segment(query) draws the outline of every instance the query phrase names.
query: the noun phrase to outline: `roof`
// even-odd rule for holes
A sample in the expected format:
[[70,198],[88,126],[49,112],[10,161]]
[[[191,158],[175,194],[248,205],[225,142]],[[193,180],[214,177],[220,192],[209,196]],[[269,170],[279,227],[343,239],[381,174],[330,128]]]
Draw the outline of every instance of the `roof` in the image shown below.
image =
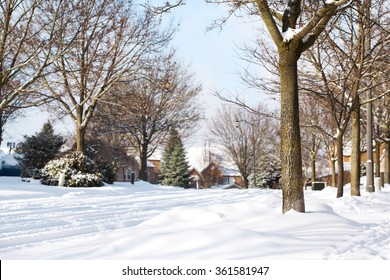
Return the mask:
[[0,154],[0,160],[2,165],[13,166],[18,166],[19,164],[16,159],[15,160],[14,154]]
[[237,169],[224,167],[225,166],[221,166],[219,167],[223,176],[237,177],[241,176],[240,172]]

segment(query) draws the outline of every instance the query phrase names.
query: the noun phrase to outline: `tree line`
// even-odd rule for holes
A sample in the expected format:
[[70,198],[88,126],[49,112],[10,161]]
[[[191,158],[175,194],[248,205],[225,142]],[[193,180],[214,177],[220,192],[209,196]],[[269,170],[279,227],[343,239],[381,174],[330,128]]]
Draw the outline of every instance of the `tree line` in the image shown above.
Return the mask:
[[[389,11],[385,0],[268,1],[264,0],[206,0],[206,2],[229,7],[227,16],[215,22],[215,26],[222,27],[232,15],[238,14],[261,19],[263,23],[259,29],[268,33],[267,38],[262,34],[254,46],[247,49],[249,60],[276,74],[278,78],[265,82],[260,78],[244,71],[244,80],[251,86],[279,94],[280,102],[280,151],[283,198],[283,213],[292,209],[304,213],[302,141],[301,126],[319,135],[328,135],[322,141],[332,143],[328,146],[333,162],[336,155],[339,172],[337,184],[339,197],[343,195],[342,167],[343,141],[351,123],[352,147],[352,195],[359,195],[357,180],[360,176],[360,131],[362,120],[362,106],[374,102],[383,102],[383,109],[377,110],[376,138],[389,143],[388,104]],[[141,157],[146,155],[144,147],[149,147],[151,138],[159,141],[159,135],[151,133],[159,125],[151,121],[152,114],[134,113],[133,118],[140,127],[118,125],[116,120],[127,115],[122,109],[119,92],[125,89],[136,99],[135,91],[140,89],[142,83],[153,80],[155,85],[147,90],[153,92],[157,88],[161,95],[156,99],[167,106],[163,93],[173,93],[178,88],[170,78],[174,76],[170,59],[161,66],[158,62],[167,61],[159,55],[170,40],[173,32],[171,28],[161,30],[161,14],[186,3],[182,0],[167,2],[159,7],[147,7],[141,12],[133,7],[133,1],[22,1],[2,1],[2,11],[7,11],[2,18],[2,44],[0,48],[1,94],[0,113],[7,108],[23,107],[19,105],[9,105],[24,98],[24,106],[37,105],[37,99],[64,114],[70,116],[76,127],[76,149],[84,150],[87,129],[97,111],[104,112],[104,104],[114,104],[118,107],[107,107],[119,115],[111,121],[111,130],[103,133],[115,141],[126,141],[112,132],[126,132],[133,138]],[[305,118],[311,122],[302,123],[303,108],[308,109],[310,102],[314,102],[318,118]],[[166,69],[162,79],[153,74],[154,64]],[[172,129],[184,130],[189,126],[179,122],[178,127],[166,126]],[[312,136],[312,154],[318,145],[317,138]],[[196,85],[190,84],[187,93],[199,91]],[[108,98],[113,91],[117,94],[115,100]],[[103,113],[103,121],[110,122],[109,118]],[[94,120],[96,128],[102,128],[98,121]],[[155,103],[143,111],[156,108]],[[185,79],[178,79],[191,81],[191,74]],[[6,112],[4,120],[11,114]]]
[[[259,36],[255,43],[243,47],[243,59],[258,68],[267,69],[274,77],[264,78],[245,68],[242,72],[243,81],[249,86],[271,94],[276,94],[280,100],[280,126],[283,200],[283,213],[291,209],[301,212],[305,211],[303,188],[303,137],[309,136],[307,140],[312,166],[315,171],[315,162],[320,145],[319,140],[326,144],[330,160],[338,165],[337,196],[343,196],[343,151],[347,134],[351,133],[352,164],[351,195],[360,195],[360,177],[361,129],[364,119],[363,105],[374,103],[377,108],[375,129],[377,141],[386,143],[386,182],[389,182],[389,111],[389,69],[388,65],[389,53],[389,9],[386,0],[332,1],[277,1],[257,0],[253,1],[237,0],[231,1],[207,0],[205,2],[228,6],[229,11],[226,17],[216,21],[215,26],[222,27],[230,17],[237,14],[250,18],[261,18],[263,26],[259,25]],[[255,108],[251,108],[237,98],[232,103],[237,103],[253,113],[259,113]]]
[[131,145],[138,153],[141,160],[140,179],[146,179],[146,160],[160,144],[166,140],[171,130],[176,130],[184,134],[200,116],[200,112],[196,105],[195,99],[201,88],[194,82],[194,74],[185,69],[185,65],[176,58],[175,51],[169,46],[177,27],[164,21],[162,7],[141,6],[137,1],[85,0],[78,1],[20,0],[4,0],[0,4],[0,120],[2,133],[6,122],[22,109],[37,106],[43,106],[53,112],[57,118],[69,117],[75,126],[74,144],[75,150],[83,153],[87,152],[86,142],[98,138],[112,144],[119,143],[121,148]]

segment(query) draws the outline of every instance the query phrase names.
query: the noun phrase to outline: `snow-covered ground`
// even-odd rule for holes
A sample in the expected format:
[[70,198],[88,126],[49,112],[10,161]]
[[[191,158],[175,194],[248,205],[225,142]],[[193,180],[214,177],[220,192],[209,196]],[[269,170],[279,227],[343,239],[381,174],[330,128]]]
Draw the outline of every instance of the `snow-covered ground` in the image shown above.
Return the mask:
[[38,181],[21,182],[20,178],[0,177],[0,256],[4,259],[136,259],[140,260],[151,259],[167,260],[180,259],[266,259],[270,260],[303,259],[390,259],[390,185],[386,186],[380,193],[366,193],[363,186],[361,197],[350,197],[348,187],[345,188],[345,197],[336,200],[336,189],[326,188],[322,191],[305,191],[307,213],[290,212],[281,215],[281,190],[188,190],[172,187],[155,186],[140,182],[133,186],[127,183],[119,183],[99,188],[79,189],[41,186]]

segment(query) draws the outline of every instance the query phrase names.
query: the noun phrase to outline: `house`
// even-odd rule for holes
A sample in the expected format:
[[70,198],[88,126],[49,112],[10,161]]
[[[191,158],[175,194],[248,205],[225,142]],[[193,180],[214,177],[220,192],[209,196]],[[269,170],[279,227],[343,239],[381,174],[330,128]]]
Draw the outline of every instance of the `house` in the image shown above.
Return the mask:
[[158,177],[161,166],[161,161],[158,159],[149,159],[147,165],[148,178],[148,182],[152,183],[153,184],[157,184],[158,182]]
[[220,166],[221,171],[223,179],[223,185],[229,185],[233,186],[232,188],[234,188],[234,185],[236,185],[241,186],[242,182],[241,175],[238,170],[234,169],[235,168],[230,168],[222,166]]
[[[120,163],[117,163],[117,169],[116,173],[117,181],[128,182],[132,181],[132,175],[136,181],[139,177],[140,165],[138,160],[133,156],[129,156]],[[161,164],[159,159],[152,159],[147,161],[148,182],[152,183],[154,184],[158,182],[158,176]]]
[[[381,143],[379,146],[379,153],[377,153],[376,147],[374,145],[373,154],[373,162],[375,163],[377,159],[377,157],[379,154],[380,167],[380,171],[382,174],[385,170],[385,143]],[[343,159],[344,165],[346,170],[350,170],[351,160],[351,154],[350,149],[347,149],[344,153]],[[361,164],[365,164],[367,160],[367,151],[365,150],[361,152]]]
[[232,168],[228,168],[217,164],[212,161],[209,165],[200,172],[195,169],[196,168],[191,169],[190,174],[191,187],[204,188],[210,188],[214,186],[225,186],[229,185],[233,187],[240,188],[242,185],[242,181],[240,173],[236,170]]
[[21,174],[21,170],[19,164],[16,160],[13,153],[7,154],[2,151],[0,151],[0,176],[20,176]]
[[[347,142],[346,147],[346,149],[345,147],[343,156],[344,174],[344,183],[347,184],[351,182],[351,160],[352,162],[351,153],[351,149]],[[380,171],[381,175],[384,174],[385,170],[385,143],[381,143],[379,147]],[[333,175],[326,175],[328,176],[322,176],[316,180],[328,182],[326,183],[331,186],[331,176]],[[361,163],[364,167],[367,160],[367,151],[365,150],[361,152]],[[373,160],[375,164],[375,162],[377,158],[376,147],[374,147],[373,154]],[[336,167],[336,176],[337,174],[337,165]],[[382,184],[383,186],[383,182],[382,180]]]
[[117,181],[128,182],[132,181],[132,176],[134,176],[134,180],[136,180],[139,172],[139,164],[135,157],[131,156],[127,156],[119,162],[116,163],[116,175]]

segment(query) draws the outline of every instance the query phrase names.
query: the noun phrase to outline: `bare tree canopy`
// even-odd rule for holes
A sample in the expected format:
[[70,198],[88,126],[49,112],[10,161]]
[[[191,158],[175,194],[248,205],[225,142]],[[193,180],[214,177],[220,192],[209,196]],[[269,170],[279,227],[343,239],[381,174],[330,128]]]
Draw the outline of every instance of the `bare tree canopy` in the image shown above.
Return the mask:
[[210,131],[212,135],[212,139],[222,147],[226,157],[232,159],[241,174],[243,181],[243,187],[247,188],[249,185],[249,181],[248,177],[253,174],[258,165],[267,163],[260,163],[259,160],[269,153],[276,154],[279,158],[279,151],[276,140],[278,131],[274,119],[264,116],[269,114],[267,107],[258,104],[256,111],[264,114],[254,114],[247,111],[243,108],[230,106],[219,110],[215,117],[210,121]]
[[51,14],[48,18],[46,1],[42,0],[5,0],[0,2],[0,106],[1,132],[7,120],[20,109],[38,105],[46,100],[37,100],[37,92],[39,89],[37,83],[47,69],[67,47],[64,43],[62,51],[54,46],[54,41],[67,23],[65,19],[62,17],[66,10],[63,1],[55,1],[51,6]]
[[278,59],[278,70],[280,85],[281,108],[280,112],[281,134],[281,158],[282,166],[283,214],[291,209],[300,212],[305,212],[303,186],[302,163],[299,111],[298,84],[298,61],[303,53],[313,45],[335,14],[345,6],[349,4],[349,0],[327,0],[322,2],[294,0],[284,1],[250,0],[206,0],[206,2],[221,5],[226,5],[229,9],[228,15],[216,25],[222,26],[229,17],[239,11],[244,11],[249,16],[260,16],[277,51]]
[[149,1],[145,4],[143,5],[146,7],[151,11],[156,14],[160,14],[170,12],[172,9],[185,5],[185,1],[183,0],[177,0],[175,1],[156,1],[159,3],[153,3],[153,4]]
[[166,46],[172,36],[172,30],[168,29],[163,32],[160,27],[161,17],[153,14],[147,10],[143,12],[138,12],[139,8],[133,5],[133,1],[107,0],[100,1],[96,0],[71,0],[66,2],[69,8],[67,18],[75,19],[66,25],[56,39],[56,48],[61,49],[69,43],[69,38],[76,34],[76,39],[72,41],[71,46],[51,68],[49,74],[44,79],[48,97],[54,99],[58,111],[70,117],[76,126],[76,138],[77,150],[84,151],[84,138],[85,132],[98,104],[103,96],[107,95],[114,84],[121,79],[130,79],[136,73],[145,66],[145,61],[148,56],[159,51]]
[[367,93],[377,88],[381,89],[371,101],[389,94],[389,89],[385,89],[382,85],[388,81],[389,68],[382,66],[389,56],[388,50],[390,42],[388,34],[382,29],[389,26],[389,9],[384,0],[373,0],[371,1],[358,1],[351,3],[351,8],[339,15],[337,23],[332,24],[332,28],[324,32],[324,36],[317,41],[312,49],[308,50],[303,58],[305,62],[301,70],[300,88],[302,92],[314,95],[325,103],[324,109],[328,111],[334,120],[335,125],[333,134],[337,144],[338,170],[338,198],[343,195],[344,180],[342,163],[343,159],[343,139],[350,125],[352,129],[352,138],[351,142],[352,152],[351,181],[351,195],[360,195],[360,170],[361,166],[360,147],[360,134],[361,118],[360,109],[362,105],[367,102]]
[[112,128],[112,133],[127,135],[129,142],[138,153],[141,161],[140,179],[146,180],[146,167],[147,159],[153,154],[155,150],[163,144],[173,129],[177,131],[182,135],[191,132],[195,125],[201,118],[200,108],[196,98],[202,88],[195,84],[194,76],[175,60],[173,51],[166,56],[156,56],[151,62],[149,67],[143,69],[136,74],[137,79],[118,81],[112,89],[109,97],[99,109],[100,119],[105,126]]

